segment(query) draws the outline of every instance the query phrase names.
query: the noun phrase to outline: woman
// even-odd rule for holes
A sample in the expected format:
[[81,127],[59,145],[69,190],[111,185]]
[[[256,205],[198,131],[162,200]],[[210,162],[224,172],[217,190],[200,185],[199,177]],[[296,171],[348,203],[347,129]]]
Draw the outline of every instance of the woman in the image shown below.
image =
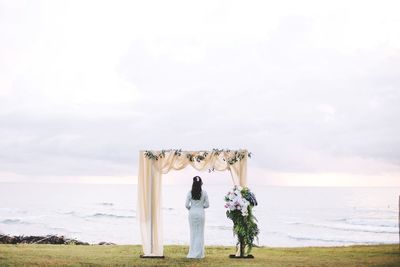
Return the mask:
[[204,208],[209,208],[209,202],[207,193],[204,191],[202,191],[202,180],[198,175],[193,178],[192,190],[188,192],[185,205],[189,212],[190,236],[190,243],[189,252],[186,258],[204,258],[204,231],[205,215]]

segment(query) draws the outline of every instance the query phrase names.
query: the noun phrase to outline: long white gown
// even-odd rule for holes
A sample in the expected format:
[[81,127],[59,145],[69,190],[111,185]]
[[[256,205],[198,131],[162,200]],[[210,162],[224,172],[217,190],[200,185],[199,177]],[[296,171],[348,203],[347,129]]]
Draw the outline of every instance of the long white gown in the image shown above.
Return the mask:
[[185,205],[189,212],[190,237],[190,243],[189,252],[186,258],[204,258],[205,255],[204,250],[204,234],[205,214],[204,209],[209,207],[209,202],[207,193],[203,189],[200,199],[196,200],[192,199],[191,191],[188,192]]

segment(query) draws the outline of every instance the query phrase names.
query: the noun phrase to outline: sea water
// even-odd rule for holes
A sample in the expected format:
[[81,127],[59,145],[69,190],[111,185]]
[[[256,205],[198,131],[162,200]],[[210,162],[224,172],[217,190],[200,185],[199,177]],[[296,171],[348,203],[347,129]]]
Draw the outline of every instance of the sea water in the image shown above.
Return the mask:
[[[400,188],[378,187],[281,187],[255,186],[253,190],[260,204],[253,209],[260,229],[258,244],[266,246],[335,246],[340,245],[398,243],[398,201]],[[39,235],[56,234],[92,243],[106,241],[121,244],[140,244],[140,230],[137,219],[137,185],[61,184],[26,184],[0,183],[0,233],[12,235]],[[180,185],[164,185],[162,196],[163,229],[165,244],[189,244],[189,234],[188,213],[184,206],[186,195],[190,188]],[[210,201],[210,208],[206,210],[205,245],[232,245],[236,242],[232,232],[232,222],[226,218],[223,197],[231,187],[227,185],[209,185],[203,187],[208,193]]]

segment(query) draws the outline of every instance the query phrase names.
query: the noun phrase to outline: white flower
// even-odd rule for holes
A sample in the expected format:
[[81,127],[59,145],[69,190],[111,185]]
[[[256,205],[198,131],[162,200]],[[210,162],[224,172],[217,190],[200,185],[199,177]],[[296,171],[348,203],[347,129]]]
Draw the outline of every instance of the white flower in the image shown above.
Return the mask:
[[231,211],[237,210],[240,211],[242,216],[248,216],[249,214],[249,210],[250,202],[242,196],[241,192],[242,188],[242,187],[238,186],[234,186],[233,190],[228,192],[226,196],[225,197],[226,201],[225,202],[225,208],[229,209]]

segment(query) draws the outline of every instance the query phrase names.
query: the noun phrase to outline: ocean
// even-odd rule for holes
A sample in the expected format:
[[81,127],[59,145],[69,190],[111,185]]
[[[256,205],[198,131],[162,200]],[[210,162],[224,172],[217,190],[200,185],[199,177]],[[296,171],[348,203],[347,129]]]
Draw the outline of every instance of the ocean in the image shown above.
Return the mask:
[[[252,189],[260,204],[253,209],[260,229],[258,244],[263,246],[286,247],[309,246],[336,246],[360,244],[386,244],[398,242],[398,204],[400,191],[400,187],[287,187],[257,186]],[[0,183],[0,233],[12,235],[39,235],[56,234],[92,243],[104,241],[120,244],[140,244],[140,234],[136,214],[136,204],[137,190],[136,185],[80,184],[34,183],[30,184]],[[184,206],[185,197],[190,188],[179,185],[164,185],[163,190],[163,222],[165,244],[189,244],[189,236],[188,213]],[[223,198],[229,189],[230,185],[208,185],[203,188],[208,192],[211,207],[206,210],[205,245],[235,245],[235,240],[232,233],[232,222],[226,218]]]

